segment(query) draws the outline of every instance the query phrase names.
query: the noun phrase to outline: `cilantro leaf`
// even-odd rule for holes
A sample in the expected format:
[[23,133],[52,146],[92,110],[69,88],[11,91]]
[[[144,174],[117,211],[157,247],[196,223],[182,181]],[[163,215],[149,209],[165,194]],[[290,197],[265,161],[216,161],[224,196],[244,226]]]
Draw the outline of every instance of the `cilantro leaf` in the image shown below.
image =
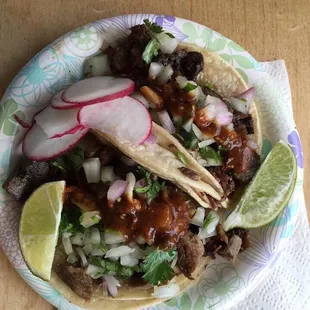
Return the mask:
[[186,166],[188,162],[187,163],[187,158],[185,156],[182,152],[178,151],[176,154],[179,160]]
[[145,177],[147,184],[145,187],[137,188],[135,189],[136,193],[146,193],[147,195],[147,203],[150,204],[153,199],[155,199],[164,188],[165,186],[165,182],[160,182],[156,180],[153,180],[152,181],[150,172],[149,172],[142,167],[140,166],[139,165],[138,170],[139,174]]
[[211,81],[206,85],[210,90],[213,90],[214,85],[213,84]]
[[149,29],[151,31],[154,33],[159,33],[163,32],[163,28],[155,23],[154,22],[150,22],[150,20],[149,19],[145,19],[143,20],[145,24]]
[[222,157],[219,151],[215,151],[212,147],[208,146],[199,149],[199,153],[202,158],[206,160],[209,160],[213,162],[218,164],[222,163]]
[[176,256],[176,250],[174,249],[167,251],[156,249],[156,250],[147,255],[142,264],[141,263],[141,268],[144,273],[143,278],[150,283],[154,285],[158,285],[159,283],[163,283],[173,278],[174,274],[173,270],[168,263],[172,261]]
[[168,32],[164,33],[169,37],[171,38],[175,38],[176,37],[172,34]]
[[189,81],[183,89],[187,92],[189,92],[196,89],[196,88],[199,86],[191,83]]
[[158,55],[158,51],[160,47],[160,45],[159,41],[155,38],[151,40],[150,40],[144,50],[142,55],[142,59],[148,64],[150,64],[152,60],[153,57]]
[[180,142],[186,149],[195,149],[197,146],[199,141],[198,140],[192,129],[190,132],[188,132],[183,128],[181,127],[177,130],[179,130],[177,134],[175,134],[176,137]]
[[66,232],[70,233],[75,234],[79,232],[84,232],[84,228],[80,223],[79,219],[82,213],[81,212],[79,208],[71,207],[69,207],[68,210],[62,212],[60,225],[59,228],[60,233]]
[[81,147],[78,146],[73,149],[69,152],[68,153],[56,158],[55,160],[51,161],[51,164],[57,168],[66,176],[72,172],[73,172],[77,173],[81,168],[83,164],[84,158],[84,152]]

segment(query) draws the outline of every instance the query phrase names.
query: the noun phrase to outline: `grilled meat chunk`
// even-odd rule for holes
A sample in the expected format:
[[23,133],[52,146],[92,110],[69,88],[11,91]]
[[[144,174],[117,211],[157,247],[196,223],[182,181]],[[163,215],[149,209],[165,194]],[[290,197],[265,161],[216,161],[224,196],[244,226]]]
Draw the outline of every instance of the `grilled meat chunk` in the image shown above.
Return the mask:
[[96,285],[95,281],[90,276],[86,274],[85,269],[78,267],[63,265],[65,266],[57,266],[59,267],[55,269],[59,277],[78,295],[82,298],[86,300],[90,300],[93,293],[95,289]]
[[178,258],[177,265],[180,270],[187,278],[192,279],[192,274],[195,270],[199,263],[202,257],[204,252],[204,248],[202,243],[198,236],[190,237],[188,235],[180,239],[177,245]]
[[30,194],[38,187],[44,183],[50,181],[55,180],[55,172],[50,166],[48,162],[41,162],[31,161],[33,162],[28,162],[14,174],[7,179],[2,186],[8,193],[13,195],[16,200],[23,200],[27,199]]
[[235,235],[233,235],[229,240],[228,245],[224,248],[219,250],[218,253],[221,256],[234,263],[237,256],[241,249],[242,241],[242,240],[239,236]]
[[189,52],[182,58],[181,63],[181,69],[183,74],[187,79],[192,80],[196,80],[198,74],[203,70],[204,66],[204,61],[203,56],[201,53],[193,51],[194,52]]
[[260,161],[259,156],[255,153],[253,151],[253,155],[251,158],[249,167],[247,170],[247,171],[240,173],[234,173],[234,177],[239,181],[244,184],[248,183],[254,176],[257,170],[259,169],[260,165]]
[[232,120],[235,129],[241,126],[245,126],[247,134],[254,134],[254,130],[253,119],[251,115],[252,114],[246,114],[236,111],[234,111],[233,116],[233,122]]

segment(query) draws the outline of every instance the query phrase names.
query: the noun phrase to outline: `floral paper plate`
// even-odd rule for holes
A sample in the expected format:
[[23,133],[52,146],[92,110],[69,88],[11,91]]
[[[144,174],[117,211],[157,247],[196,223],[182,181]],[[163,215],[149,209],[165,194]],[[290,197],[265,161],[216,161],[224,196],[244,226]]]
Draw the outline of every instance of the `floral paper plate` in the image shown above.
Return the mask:
[[[283,94],[267,73],[262,65],[237,44],[211,29],[193,22],[176,17],[147,14],[138,14],[115,17],[98,21],[76,29],[60,38],[38,53],[18,74],[8,88],[1,101],[0,108],[0,183],[2,184],[11,169],[18,160],[20,152],[20,143],[25,132],[15,120],[14,114],[27,122],[31,121],[33,114],[46,105],[54,94],[82,78],[82,67],[84,59],[96,53],[102,45],[106,27],[112,26],[125,31],[134,25],[142,23],[145,18],[156,22],[179,39],[191,43],[195,43],[216,53],[234,66],[248,83],[256,87],[256,100],[264,137],[262,154],[265,158],[273,144],[281,138],[292,146],[298,162],[298,177],[296,189],[288,205],[279,217],[268,225],[260,229],[252,230],[250,236],[253,246],[240,254],[235,264],[219,259],[209,265],[199,283],[181,296],[163,304],[152,307],[148,309],[182,309],[186,310],[221,309],[227,308],[235,304],[247,295],[266,274],[276,261],[292,232],[299,206],[299,193],[302,187],[302,152],[299,137],[294,123],[291,105],[283,105]],[[47,283],[32,275],[28,269],[20,253],[17,236],[18,226],[21,209],[18,204],[0,188],[0,244],[13,265],[23,278],[46,300],[60,309],[75,310],[80,309],[69,302]]]

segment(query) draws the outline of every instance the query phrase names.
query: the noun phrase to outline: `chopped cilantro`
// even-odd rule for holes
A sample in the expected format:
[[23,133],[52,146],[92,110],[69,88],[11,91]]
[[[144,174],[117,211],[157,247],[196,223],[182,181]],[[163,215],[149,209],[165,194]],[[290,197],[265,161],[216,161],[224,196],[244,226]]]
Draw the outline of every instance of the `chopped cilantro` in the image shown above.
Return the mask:
[[176,154],[180,161],[186,166],[187,164],[187,160],[185,156],[182,152],[178,151]]
[[149,19],[145,19],[143,20],[145,24],[149,29],[151,31],[154,33],[159,33],[163,32],[163,28],[155,23],[154,22],[150,22],[150,20]]
[[195,149],[197,146],[199,141],[198,140],[192,129],[190,132],[188,132],[183,128],[181,126],[178,130],[178,132],[175,136],[186,149]]
[[158,51],[160,47],[160,45],[159,41],[155,38],[151,40],[150,40],[144,50],[142,55],[142,59],[148,64],[150,64],[152,60],[153,57],[158,55]]
[[108,259],[104,259],[97,257],[91,257],[89,263],[90,261],[90,264],[98,266],[103,268],[104,270],[102,273],[93,275],[94,278],[98,276],[102,276],[106,274],[110,274],[115,275],[115,273],[118,278],[122,278],[125,279],[131,277],[135,272],[139,272],[140,271],[140,267],[139,266],[129,267],[122,266],[119,262],[115,262]]
[[213,90],[214,85],[213,84],[211,81],[206,85],[209,89]]
[[143,278],[150,283],[154,285],[159,285],[157,284],[163,283],[172,279],[174,275],[174,271],[173,270],[168,263],[172,261],[176,256],[176,250],[174,249],[167,251],[156,249],[156,250],[147,255],[142,264],[141,263],[141,268],[144,273]]
[[213,212],[210,212],[205,219],[203,225],[204,228],[208,228],[206,227],[216,219],[218,218],[213,214],[211,213]]
[[189,92],[196,89],[198,86],[193,84],[189,82],[188,82],[184,88],[183,89],[187,92]]
[[81,168],[83,164],[84,158],[84,152],[81,147],[78,146],[73,149],[66,154],[59,157],[52,161],[51,160],[51,164],[60,170],[66,176],[67,176],[72,172],[73,172],[77,173]]
[[244,98],[240,98],[241,101],[246,102],[248,101]]
[[212,147],[208,146],[199,149],[199,153],[202,158],[206,160],[211,160],[217,163],[221,163],[222,161],[222,157],[220,152],[219,151],[215,151]]
[[150,204],[153,199],[155,199],[164,188],[165,186],[165,182],[160,182],[156,180],[153,180],[152,181],[150,172],[146,171],[145,169],[140,166],[139,165],[138,170],[139,174],[145,177],[147,184],[145,187],[137,188],[134,190],[138,193],[146,193],[147,195],[147,203]]
[[164,33],[171,38],[175,38],[176,37],[172,34],[168,32]]
[[60,233],[66,232],[70,233],[75,234],[79,232],[83,232],[84,228],[80,223],[79,219],[81,215],[81,212],[79,208],[73,207],[68,207],[68,210],[62,212],[60,225],[59,228]]

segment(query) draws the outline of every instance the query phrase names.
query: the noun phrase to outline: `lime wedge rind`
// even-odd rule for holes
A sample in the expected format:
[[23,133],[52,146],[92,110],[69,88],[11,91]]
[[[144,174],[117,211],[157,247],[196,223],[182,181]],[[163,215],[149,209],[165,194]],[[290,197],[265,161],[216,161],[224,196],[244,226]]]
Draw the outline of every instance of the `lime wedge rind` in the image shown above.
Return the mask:
[[295,156],[290,146],[282,141],[279,141],[274,147],[265,160],[251,183],[246,190],[242,198],[232,213],[228,217],[223,225],[226,231],[236,227],[247,228],[256,228],[266,225],[277,217],[285,207],[289,201],[293,193],[297,178],[297,164]]

